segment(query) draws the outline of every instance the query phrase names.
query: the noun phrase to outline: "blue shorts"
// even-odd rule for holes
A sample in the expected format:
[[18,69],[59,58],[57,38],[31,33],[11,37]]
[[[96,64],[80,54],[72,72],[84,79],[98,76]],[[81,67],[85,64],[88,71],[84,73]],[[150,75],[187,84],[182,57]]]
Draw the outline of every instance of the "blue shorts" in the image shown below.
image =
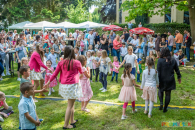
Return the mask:
[[172,51],[173,47],[174,46],[168,46],[169,50]]
[[136,68],[132,68],[131,75],[132,73],[135,77]]

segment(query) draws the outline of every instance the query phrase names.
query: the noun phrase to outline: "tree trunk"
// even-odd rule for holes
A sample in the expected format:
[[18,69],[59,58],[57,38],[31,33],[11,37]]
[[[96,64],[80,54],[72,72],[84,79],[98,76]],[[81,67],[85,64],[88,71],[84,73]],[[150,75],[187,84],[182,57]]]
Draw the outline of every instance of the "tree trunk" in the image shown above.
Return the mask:
[[195,42],[195,7],[191,6],[192,5],[195,5],[195,0],[188,0],[188,4],[190,5],[189,7],[189,14],[190,26],[191,30],[192,44]]

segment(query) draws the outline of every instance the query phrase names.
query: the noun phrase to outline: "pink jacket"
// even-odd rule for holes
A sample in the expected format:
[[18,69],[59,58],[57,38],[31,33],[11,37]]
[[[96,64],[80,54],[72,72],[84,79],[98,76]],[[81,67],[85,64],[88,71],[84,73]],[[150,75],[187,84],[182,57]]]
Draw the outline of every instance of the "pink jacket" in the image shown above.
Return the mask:
[[[117,61],[118,62],[113,62],[113,64],[116,65],[114,66],[118,68],[119,66],[119,62]],[[117,73],[119,73],[119,71],[118,71],[114,68],[113,67],[113,71]]]
[[60,71],[60,75],[59,82],[62,84],[75,84],[79,82],[79,73],[82,74],[82,67],[80,61],[76,60],[73,60],[73,64],[71,62],[70,65],[73,65],[68,72],[67,68],[68,70],[68,66],[63,62],[68,62],[68,60],[63,60],[59,62],[54,73],[52,75],[50,79],[50,82],[52,82],[57,76]]
[[34,51],[30,59],[29,66],[30,66],[30,70],[33,70],[34,68],[35,72],[40,72],[41,71],[40,68],[41,67],[45,68],[47,70],[48,69],[43,63],[41,60],[41,58],[39,54],[35,51],[35,53]]

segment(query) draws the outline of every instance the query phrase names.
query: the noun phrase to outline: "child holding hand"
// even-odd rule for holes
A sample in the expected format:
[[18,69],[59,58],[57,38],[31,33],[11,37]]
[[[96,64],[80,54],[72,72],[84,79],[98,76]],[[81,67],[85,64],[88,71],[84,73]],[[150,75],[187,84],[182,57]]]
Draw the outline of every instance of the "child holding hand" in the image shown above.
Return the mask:
[[112,76],[111,81],[112,82],[116,74],[116,81],[118,84],[118,76],[119,70],[118,72],[117,67],[119,67],[119,64],[117,56],[114,56],[114,60],[113,64],[114,64],[116,68],[113,68],[113,72]]

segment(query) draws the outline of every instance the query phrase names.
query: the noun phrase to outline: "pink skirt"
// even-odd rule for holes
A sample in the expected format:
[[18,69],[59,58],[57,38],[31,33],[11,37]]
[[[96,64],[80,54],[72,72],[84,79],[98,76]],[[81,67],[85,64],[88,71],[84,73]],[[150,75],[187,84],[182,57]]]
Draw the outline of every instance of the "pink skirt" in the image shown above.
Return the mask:
[[141,97],[145,100],[149,100],[154,102],[157,103],[157,88],[155,87],[145,86],[143,89],[143,93]]
[[137,99],[136,91],[134,86],[128,87],[123,86],[119,95],[118,99],[121,101],[125,102],[129,102],[131,99],[131,102],[138,100]]

